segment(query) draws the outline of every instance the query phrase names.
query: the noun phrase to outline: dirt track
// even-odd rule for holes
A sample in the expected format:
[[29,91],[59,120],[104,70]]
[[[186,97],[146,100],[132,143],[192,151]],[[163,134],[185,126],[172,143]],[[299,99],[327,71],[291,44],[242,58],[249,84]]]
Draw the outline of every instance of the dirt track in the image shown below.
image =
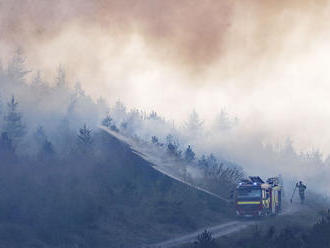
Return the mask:
[[163,242],[156,244],[145,246],[142,248],[169,248],[174,247],[185,244],[190,242],[194,242],[196,239],[197,235],[204,231],[206,229],[210,232],[211,232],[213,237],[216,238],[241,230],[255,223],[254,221],[232,221],[226,223],[211,227],[199,230],[195,232],[176,238]]
[[[211,227],[204,228],[189,234],[175,238],[156,244],[142,247],[145,248],[170,248],[179,246],[187,243],[191,243],[195,241],[198,234],[202,233],[205,229],[212,233],[213,238],[218,238],[222,236],[237,232],[249,226],[256,224],[260,221],[254,220],[243,220],[241,221],[233,221],[225,223]],[[288,205],[286,209],[280,214],[281,216],[285,215],[289,215],[299,211],[299,207],[293,207],[292,205]]]

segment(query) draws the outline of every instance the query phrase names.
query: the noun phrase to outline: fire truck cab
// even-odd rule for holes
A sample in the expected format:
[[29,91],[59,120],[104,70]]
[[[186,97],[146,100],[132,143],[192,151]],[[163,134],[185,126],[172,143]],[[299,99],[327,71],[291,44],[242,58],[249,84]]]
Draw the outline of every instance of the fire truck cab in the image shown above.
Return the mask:
[[281,201],[281,191],[280,180],[276,177],[267,179],[265,183],[260,177],[248,177],[250,178],[241,181],[238,185],[236,189],[235,196],[235,202],[236,214],[239,216],[263,216],[274,215],[278,214],[281,210],[282,206]]

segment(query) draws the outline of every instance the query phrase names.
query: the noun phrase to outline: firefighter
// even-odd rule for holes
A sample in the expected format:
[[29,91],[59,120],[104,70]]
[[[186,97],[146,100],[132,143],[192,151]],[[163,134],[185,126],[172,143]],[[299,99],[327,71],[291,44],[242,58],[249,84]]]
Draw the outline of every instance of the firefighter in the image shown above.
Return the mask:
[[296,187],[297,187],[299,191],[300,201],[301,199],[301,204],[304,204],[305,196],[305,191],[307,187],[305,187],[307,186],[303,184],[301,180],[299,183],[296,183]]

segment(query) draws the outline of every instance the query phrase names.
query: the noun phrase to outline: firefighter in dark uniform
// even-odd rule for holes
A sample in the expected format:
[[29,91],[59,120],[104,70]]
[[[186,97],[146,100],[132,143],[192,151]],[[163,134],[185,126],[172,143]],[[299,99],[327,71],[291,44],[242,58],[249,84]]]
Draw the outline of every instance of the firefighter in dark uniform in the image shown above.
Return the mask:
[[298,187],[300,199],[301,200],[301,204],[304,204],[305,196],[305,191],[307,187],[305,187],[307,186],[303,184],[301,180],[298,185],[298,182],[296,185],[297,189]]

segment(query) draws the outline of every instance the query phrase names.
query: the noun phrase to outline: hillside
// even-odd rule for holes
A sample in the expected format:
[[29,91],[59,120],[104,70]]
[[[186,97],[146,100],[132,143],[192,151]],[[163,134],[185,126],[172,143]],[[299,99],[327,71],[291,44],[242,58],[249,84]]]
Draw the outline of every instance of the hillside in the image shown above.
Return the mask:
[[130,151],[128,147],[102,131],[98,131],[94,136],[93,151],[82,152],[74,151],[69,155],[61,159],[49,157],[44,157],[37,160],[30,158],[7,157],[5,163],[0,162],[0,232],[1,238],[0,247],[137,247],[143,244],[152,243],[195,230],[209,224],[222,222],[231,215],[223,202],[204,193],[193,189],[162,174],[155,170],[145,161]]

